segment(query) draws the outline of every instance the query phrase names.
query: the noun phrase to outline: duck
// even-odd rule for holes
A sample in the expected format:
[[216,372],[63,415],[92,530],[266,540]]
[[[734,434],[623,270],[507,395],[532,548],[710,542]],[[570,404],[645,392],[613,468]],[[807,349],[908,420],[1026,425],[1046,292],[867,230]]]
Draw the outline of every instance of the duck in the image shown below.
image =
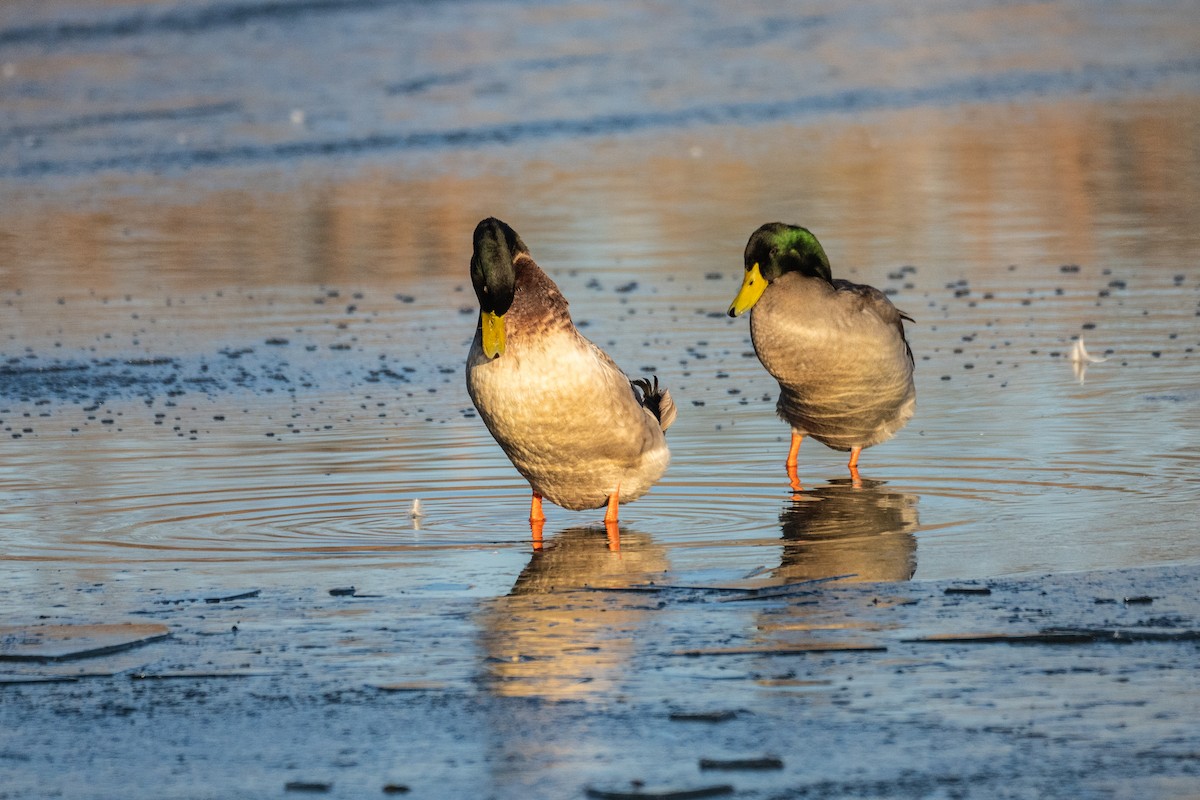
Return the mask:
[[859,478],[858,463],[862,450],[891,439],[914,415],[916,400],[913,354],[903,324],[914,319],[896,308],[883,292],[871,286],[833,278],[829,258],[814,233],[802,226],[773,222],[762,225],[750,236],[744,251],[744,278],[727,314],[733,318],[751,309],[750,328],[754,350],[763,367],[778,381],[780,392],[776,407],[778,415],[791,426],[791,442],[786,466],[794,486],[800,445],[806,435],[836,450],[850,453],[848,465],[852,478]]
[[619,505],[637,500],[665,475],[671,457],[664,434],[678,414],[669,392],[656,378],[631,380],[603,350],[581,334],[572,321],[567,300],[552,279],[536,264],[522,238],[506,223],[491,216],[479,222],[474,231],[470,276],[481,309],[466,363],[466,384],[471,400],[489,432],[531,488],[530,521],[536,537],[544,520],[543,499],[569,510],[606,508],[605,525],[617,525]]

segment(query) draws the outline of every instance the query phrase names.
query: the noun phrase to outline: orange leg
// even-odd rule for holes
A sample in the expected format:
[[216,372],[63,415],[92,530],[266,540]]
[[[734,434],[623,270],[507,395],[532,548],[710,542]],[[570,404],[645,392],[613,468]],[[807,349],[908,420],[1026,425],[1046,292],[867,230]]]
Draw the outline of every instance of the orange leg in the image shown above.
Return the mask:
[[860,485],[860,475],[857,465],[862,449],[861,447],[853,447],[851,450],[851,456],[848,465],[852,480],[854,486]]
[[533,492],[532,496],[529,522],[530,522],[533,549],[536,551],[543,549],[543,530],[545,522],[545,516],[542,507],[542,497],[538,492]]
[[616,523],[618,519],[619,493],[619,485],[609,497],[604,521],[606,524],[610,523]]
[[797,468],[798,464],[798,452],[804,435],[799,434],[793,430],[792,435],[791,443],[786,463],[786,467],[790,485],[794,491],[802,491],[802,486],[798,474]]
[[798,453],[804,436],[793,430],[792,433],[790,447],[786,463],[786,466],[794,469],[798,464]]
[[620,550],[620,537],[618,521],[619,491],[619,484],[617,489],[609,496],[604,521],[607,535],[609,550],[615,552]]

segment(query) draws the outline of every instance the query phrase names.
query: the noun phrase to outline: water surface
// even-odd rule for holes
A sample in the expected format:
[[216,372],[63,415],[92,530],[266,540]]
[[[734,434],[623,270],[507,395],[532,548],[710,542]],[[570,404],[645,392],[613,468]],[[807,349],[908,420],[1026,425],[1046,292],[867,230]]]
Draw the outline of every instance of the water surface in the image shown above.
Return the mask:
[[[1199,561],[1200,279],[1200,30],[1187,6],[1114,6],[1098,17],[1083,4],[923,3],[899,13],[890,5],[787,4],[301,3],[106,2],[9,3],[1,12],[0,241],[0,546],[10,578],[31,586],[69,576],[85,580],[338,585],[508,598],[514,607],[549,575],[566,586],[604,579],[746,585],[850,575],[859,580],[981,577]],[[670,472],[652,493],[622,510],[622,550],[610,551],[597,513],[549,509],[544,554],[530,548],[527,488],[473,413],[462,376],[476,309],[467,274],[472,226],[487,214],[511,222],[570,300],[576,323],[633,375],[656,373],[680,404]],[[917,321],[908,330],[917,361],[918,414],[902,433],[863,455],[861,486],[849,483],[843,455],[806,442],[797,493],[783,471],[788,429],[774,415],[775,386],[752,355],[746,321],[723,314],[740,281],[741,251],[753,228],[774,218],[806,225],[822,239],[836,275],[880,286]],[[1104,360],[1079,373],[1066,357],[1078,336]]]

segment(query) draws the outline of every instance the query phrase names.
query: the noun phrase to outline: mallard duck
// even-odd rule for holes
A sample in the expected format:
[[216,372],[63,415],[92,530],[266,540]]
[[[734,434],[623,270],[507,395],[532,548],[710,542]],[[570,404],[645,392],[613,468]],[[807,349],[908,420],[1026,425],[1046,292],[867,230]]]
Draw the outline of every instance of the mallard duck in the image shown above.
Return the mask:
[[466,378],[469,395],[491,434],[532,489],[530,522],[543,522],[542,498],[573,511],[607,506],[605,523],[616,523],[619,505],[643,496],[666,471],[670,457],[664,434],[677,415],[669,393],[656,379],[631,381],[606,353],[578,332],[568,312],[568,303],[553,281],[537,266],[519,235],[502,221],[489,217],[476,226],[470,276],[480,305],[479,320],[467,359]]
[[817,238],[806,228],[776,222],[763,225],[751,235],[744,252],[745,277],[728,313],[732,318],[752,308],[750,323],[752,341],[759,360],[780,385],[777,413],[793,429],[787,465],[794,482],[798,451],[803,437],[808,435],[833,449],[850,452],[849,469],[855,477],[861,450],[889,439],[913,416],[915,405],[914,360],[904,332],[904,320],[913,321],[876,288],[832,278],[829,261]]

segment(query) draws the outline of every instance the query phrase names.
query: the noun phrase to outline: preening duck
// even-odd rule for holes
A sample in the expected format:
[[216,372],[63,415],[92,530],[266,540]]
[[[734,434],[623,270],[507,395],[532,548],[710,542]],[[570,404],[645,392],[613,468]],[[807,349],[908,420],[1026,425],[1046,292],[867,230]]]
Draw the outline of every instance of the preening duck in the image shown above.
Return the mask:
[[640,498],[665,474],[670,458],[664,434],[677,415],[669,393],[655,378],[631,381],[605,352],[579,333],[572,321],[564,295],[535,262],[519,235],[503,221],[489,217],[476,225],[470,271],[481,314],[465,367],[469,395],[490,433],[532,488],[530,522],[543,522],[542,498],[573,511],[607,506],[605,523],[617,523],[618,505]]

